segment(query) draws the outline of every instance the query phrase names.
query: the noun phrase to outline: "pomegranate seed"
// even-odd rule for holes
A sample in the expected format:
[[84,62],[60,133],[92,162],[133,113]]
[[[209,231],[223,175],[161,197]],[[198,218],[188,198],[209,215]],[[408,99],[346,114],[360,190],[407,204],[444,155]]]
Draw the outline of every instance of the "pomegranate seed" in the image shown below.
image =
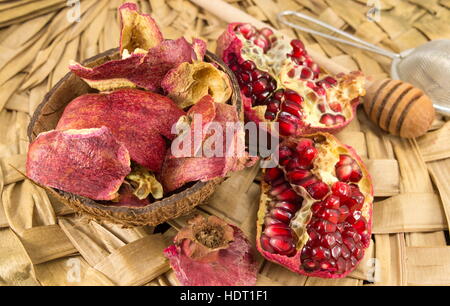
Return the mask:
[[266,170],[265,179],[266,182],[272,182],[276,180],[282,176],[283,175],[283,171],[281,169],[274,167],[276,168],[271,168]]
[[353,253],[356,249],[356,247],[354,242],[352,238],[349,237],[345,238],[344,239],[344,243],[346,247],[347,245],[348,251],[349,249],[350,253]]
[[295,102],[296,103],[300,105],[304,100],[302,96],[301,96],[296,92],[292,90],[286,90],[285,95],[286,100]]
[[335,123],[337,124],[341,124],[345,122],[346,120],[346,118],[344,116],[340,115],[336,115],[335,118]]
[[264,220],[264,224],[267,226],[273,225],[276,224],[284,224],[279,220],[275,219],[268,216],[266,216]]
[[324,78],[324,82],[325,81],[331,85],[335,85],[337,84],[337,80],[329,76],[328,76]]
[[271,121],[275,120],[276,116],[276,113],[272,112],[266,111],[265,116],[266,119],[270,121]]
[[316,264],[313,260],[309,259],[306,259],[306,260],[302,262],[303,267],[305,271],[309,272],[314,270],[316,268]]
[[309,186],[318,182],[318,179],[314,176],[310,176],[312,177],[309,177],[305,179],[301,182],[300,181],[299,185],[305,188],[307,188]]
[[332,234],[327,234],[322,237],[321,242],[324,247],[329,248],[333,247],[336,243],[336,240],[334,235]]
[[253,92],[257,94],[259,94],[266,90],[268,85],[268,83],[266,79],[265,79],[262,78],[257,81],[253,83]]
[[303,152],[304,149],[308,147],[313,147],[314,145],[314,144],[313,140],[307,138],[303,138],[298,141],[296,148],[297,152]]
[[276,252],[281,254],[282,255],[291,255],[294,250],[295,252],[295,246],[293,242],[292,238],[280,237],[274,237],[270,239],[270,245],[273,247]]
[[277,199],[283,201],[292,201],[297,200],[298,196],[295,192],[295,191],[291,189],[287,189],[287,190],[276,196]]
[[300,163],[305,166],[307,166],[311,164],[314,159],[318,154],[318,152],[316,148],[311,146],[312,147],[307,147],[299,153],[300,157]]
[[246,71],[251,73],[252,72],[256,69],[256,66],[252,61],[248,60],[246,61],[244,61],[241,65],[242,69]]
[[262,248],[266,251],[272,253],[274,253],[274,250],[270,244],[270,238],[265,235],[262,235],[260,240]]
[[351,188],[348,184],[341,182],[337,182],[332,185],[332,193],[337,196],[341,199],[346,199],[350,197],[352,193],[352,189]]
[[360,219],[353,224],[353,226],[358,233],[362,235],[365,234],[366,234],[367,224],[367,222],[364,217],[361,217]]
[[297,125],[291,122],[279,119],[279,133],[283,136],[288,136],[292,135],[296,132],[297,128]]
[[339,197],[333,195],[329,195],[325,200],[325,207],[331,209],[339,209],[340,203]]
[[331,250],[331,254],[333,258],[338,259],[341,254],[342,249],[341,248],[339,245],[334,246]]
[[249,24],[243,24],[238,27],[238,31],[247,39],[250,39],[256,32],[256,28]]
[[327,126],[330,126],[335,124],[335,117],[333,115],[329,114],[323,114],[320,120],[320,124],[321,123]]
[[268,28],[264,28],[260,30],[260,33],[268,39],[274,34],[272,30]]
[[339,212],[338,210],[330,209],[325,209],[319,216],[323,219],[335,224],[337,224],[339,219]]
[[339,220],[338,222],[342,222],[349,216],[350,212],[348,207],[344,205],[339,208],[340,215]]
[[281,185],[274,187],[276,186],[272,186],[270,193],[271,196],[276,196],[283,192],[289,188],[291,187],[288,185],[290,184],[286,183]]
[[361,260],[363,258],[364,254],[364,247],[362,243],[357,243],[356,246],[356,248],[354,252],[353,253],[354,257],[358,260]]
[[327,259],[330,257],[330,253],[328,249],[321,247],[317,247],[312,250],[312,257],[317,260],[320,260]]
[[281,109],[299,118],[302,116],[300,105],[296,103],[291,101],[285,101],[282,106]]
[[305,47],[302,41],[297,39],[295,39],[290,42],[292,43],[290,43],[294,50],[304,50],[305,48]]
[[296,184],[306,178],[310,177],[312,175],[308,170],[300,169],[288,173],[288,180],[292,182],[294,184]]
[[267,52],[270,47],[270,43],[268,39],[264,36],[262,35],[258,35],[253,39],[253,43],[257,46],[258,46],[264,50],[264,52]]
[[348,259],[350,256],[351,255],[349,250],[348,249],[345,245],[341,245],[341,254],[344,259]]
[[284,159],[289,157],[292,156],[292,152],[290,148],[286,146],[282,146],[284,147],[280,147],[279,152],[279,157],[280,159]]
[[319,234],[332,233],[336,231],[336,225],[325,220],[317,219],[312,225],[313,227]]
[[250,84],[246,84],[244,85],[243,85],[241,89],[243,94],[247,97],[251,97],[253,88],[252,87]]
[[274,209],[272,209],[270,213],[272,217],[285,223],[289,223],[293,215],[289,212],[285,210],[276,208]]
[[325,105],[324,103],[319,103],[317,106],[321,113],[325,113],[326,110]]
[[292,214],[295,214],[299,209],[299,205],[295,204],[295,203],[283,201],[284,202],[280,202],[276,204],[275,203],[275,207],[286,211]]
[[310,69],[306,68],[303,68],[301,72],[300,77],[302,79],[310,79],[313,75],[313,74]]
[[310,195],[315,199],[321,199],[329,192],[329,188],[328,185],[322,182],[317,182],[306,187],[307,190]]
[[311,207],[311,210],[314,215],[317,215],[322,208],[322,203],[324,202],[318,202],[314,203]]
[[362,177],[362,173],[360,168],[356,161],[351,158],[350,156],[346,155],[340,155],[340,159],[338,163],[336,164],[335,168],[336,174],[339,180],[347,182],[349,181],[354,182],[358,182],[360,181]]
[[267,107],[267,111],[275,113],[279,111],[280,102],[275,100],[273,100],[269,103],[268,103]]
[[264,231],[264,234],[270,238],[279,236],[288,237],[292,237],[292,234],[291,229],[285,224],[281,223],[279,224],[275,224],[267,226]]

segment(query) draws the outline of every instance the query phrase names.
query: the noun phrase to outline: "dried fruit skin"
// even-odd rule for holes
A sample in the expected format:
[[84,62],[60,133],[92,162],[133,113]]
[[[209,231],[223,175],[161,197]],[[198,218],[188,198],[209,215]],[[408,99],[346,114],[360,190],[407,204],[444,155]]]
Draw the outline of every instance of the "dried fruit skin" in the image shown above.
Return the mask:
[[333,77],[325,75],[309,55],[302,42],[298,40],[288,41],[283,37],[266,28],[259,30],[249,24],[237,23],[231,23],[218,40],[217,53],[236,75],[241,89],[241,95],[245,110],[246,120],[257,122],[269,122],[269,132],[273,123],[278,122],[281,136],[287,137],[311,133],[320,131],[334,133],[348,125],[353,118],[359,101],[359,97],[365,95],[364,84],[365,80],[361,72],[354,72],[347,75],[339,74]]
[[[214,156],[208,157],[203,154],[198,157],[174,157],[172,153],[168,153],[164,162],[160,177],[165,192],[170,192],[180,187],[189,182],[196,181],[205,181],[220,177],[224,177],[229,171],[237,171],[254,164],[256,159],[251,158],[246,154],[239,155],[237,150],[244,137],[241,130],[234,132],[233,141],[227,145],[227,140],[225,134],[222,138],[224,151],[221,157]],[[239,120],[237,112],[234,106],[220,103],[212,103],[209,98],[202,103],[203,107],[193,109],[198,111],[202,114],[213,113],[215,107],[215,116],[213,122],[217,123],[221,126],[224,133],[226,132],[226,124],[232,122],[237,123]],[[207,136],[208,132],[207,125],[201,128],[204,128],[203,135]],[[173,148],[177,139],[172,144]],[[199,105],[197,103],[193,108]],[[193,151],[197,151],[196,147]],[[194,140],[191,144],[194,145]]]
[[224,103],[229,100],[232,93],[231,84],[227,75],[210,63],[202,62],[198,62],[190,63],[186,62],[181,64],[167,73],[162,82],[161,85],[167,96],[174,100],[179,107],[183,109],[192,105],[205,96],[210,94],[216,103]]
[[193,47],[183,37],[176,40],[164,40],[161,43],[145,52],[134,53],[125,59],[113,60],[92,68],[85,67],[77,63],[71,63],[69,69],[88,83],[93,88],[104,91],[127,87],[140,87],[152,91],[160,90],[161,82],[168,71],[176,67],[183,62],[191,62],[197,58]]
[[121,89],[110,93],[88,94],[78,97],[67,105],[56,128],[60,130],[108,127],[116,138],[125,145],[129,152],[132,160],[152,171],[159,172],[163,162],[166,151],[166,144],[164,138],[172,140],[175,136],[171,132],[172,127],[185,113],[177,107],[173,101],[168,98],[158,94],[134,89]]
[[124,3],[118,9],[120,17],[121,23],[120,48],[120,54],[122,54],[125,49],[130,53],[134,52],[135,49],[140,49],[147,50],[157,46],[163,41],[163,37],[156,23],[153,18],[146,14],[139,14],[136,3]]
[[102,127],[92,129],[59,131],[55,130],[39,134],[37,138],[30,144],[27,159],[27,176],[37,183],[97,200],[110,200],[114,199],[125,177],[130,171],[130,159],[127,149],[122,143],[118,142],[108,128]]
[[[353,149],[340,143],[331,134],[317,133],[300,138],[288,137],[280,145],[280,158],[278,167],[265,171],[265,179],[263,183],[257,225],[257,248],[264,257],[297,273],[309,276],[328,278],[342,278],[349,274],[363,258],[364,250],[369,246],[371,237],[373,191],[370,176],[361,160]],[[356,175],[353,182],[339,180],[337,170],[343,164],[349,164],[362,175],[358,178]],[[313,159],[306,158],[312,147],[317,153]],[[304,164],[291,162],[303,158],[310,161]],[[292,194],[287,201],[282,195],[288,193]],[[286,205],[285,200],[292,204]],[[274,226],[282,229],[275,230]]]
[[257,269],[255,259],[254,261],[252,247],[240,229],[232,225],[227,224],[216,217],[212,216],[207,219],[198,215],[189,226],[181,230],[174,240],[175,244],[167,248],[164,252],[169,259],[171,267],[174,269],[177,278],[182,285],[189,286],[250,286],[255,285]]

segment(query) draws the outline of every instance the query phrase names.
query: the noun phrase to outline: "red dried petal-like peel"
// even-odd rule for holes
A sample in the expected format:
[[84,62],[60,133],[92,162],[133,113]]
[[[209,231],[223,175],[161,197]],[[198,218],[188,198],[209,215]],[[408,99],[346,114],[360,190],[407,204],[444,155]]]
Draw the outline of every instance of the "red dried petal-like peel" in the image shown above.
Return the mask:
[[[257,160],[250,158],[246,153],[239,157],[237,150],[239,141],[243,141],[244,134],[239,132],[235,132],[232,143],[227,145],[227,137],[223,134],[223,147],[224,149],[223,156],[219,157],[214,156],[210,157],[200,156],[202,157],[174,157],[172,153],[168,153],[162,169],[160,180],[166,192],[172,191],[180,187],[189,182],[201,180],[205,181],[220,177],[224,177],[229,171],[237,171],[254,164]],[[238,123],[238,115],[236,109],[232,106],[225,104],[218,103],[210,104],[211,100],[207,99],[189,113],[192,117],[197,109],[200,113],[212,113],[214,105],[216,115],[211,123],[218,123],[222,128],[225,134],[227,123]],[[202,134],[208,136],[207,124],[202,127],[206,129]],[[194,140],[191,144],[194,145]]]
[[57,130],[95,128],[105,126],[109,128],[118,141],[124,143],[130,154],[132,160],[154,172],[159,172],[166,152],[166,144],[164,138],[172,139],[176,136],[171,133],[172,127],[185,113],[177,107],[173,101],[168,98],[158,94],[134,89],[122,89],[110,93],[92,94],[86,94],[75,99],[67,105],[57,126]]
[[[169,259],[172,268],[173,268],[178,279],[182,285],[199,286],[220,286],[255,285],[256,281],[257,267],[253,255],[252,247],[241,230],[237,227],[228,224],[216,217],[212,216],[207,219],[200,216],[193,220],[189,226],[181,230],[179,234],[175,237],[175,244],[167,248],[164,252]],[[208,248],[203,241],[210,242]],[[218,244],[216,248],[214,244]]]
[[122,54],[124,49],[127,49],[131,54],[136,48],[147,50],[158,45],[163,41],[163,37],[154,19],[148,14],[139,14],[137,5],[134,3],[123,3],[118,10],[120,16],[121,24],[120,47],[120,54]]
[[26,168],[27,176],[37,183],[97,200],[111,200],[117,197],[117,192],[125,177],[130,171],[130,159],[126,147],[115,138],[108,128],[102,127],[93,129],[60,131],[54,130],[40,134],[30,145],[28,153]]
[[152,91],[160,90],[161,82],[168,71],[176,67],[183,62],[192,62],[197,56],[192,46],[183,37],[176,40],[165,40],[155,47],[149,49],[147,53],[133,53],[128,58],[109,61],[101,65],[91,68],[85,67],[78,63],[73,63],[68,67],[71,71],[84,80],[93,88],[103,91],[112,90],[120,88],[137,86]]

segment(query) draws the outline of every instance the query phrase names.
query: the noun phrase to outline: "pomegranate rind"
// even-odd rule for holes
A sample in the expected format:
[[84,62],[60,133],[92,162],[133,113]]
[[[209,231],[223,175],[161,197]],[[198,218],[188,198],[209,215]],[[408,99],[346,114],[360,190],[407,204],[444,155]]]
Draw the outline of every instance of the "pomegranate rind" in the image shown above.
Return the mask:
[[[231,138],[225,134],[227,131],[227,124],[234,123],[239,123],[238,114],[234,106],[215,102],[212,106],[209,98],[202,103],[203,108],[195,108],[201,113],[210,113],[214,112],[213,107],[215,108],[215,118],[210,122],[202,126],[203,130],[203,146],[208,139],[206,136],[211,135],[209,131],[209,124],[214,123],[218,124],[224,134],[216,139],[223,141],[223,152],[222,156],[205,156],[201,151],[199,156],[177,157],[170,151],[167,155],[161,172],[160,179],[165,192],[170,192],[180,187],[189,182],[196,181],[206,181],[221,177],[225,177],[229,172],[242,170],[246,167],[250,167],[256,163],[257,159],[249,156],[245,150],[239,150],[243,144],[245,136],[242,125],[233,130],[233,137]],[[194,147],[196,142],[190,141],[193,148],[193,152],[198,152],[199,147]],[[194,116],[194,112],[190,112],[190,116]],[[232,140],[228,143],[227,138]],[[197,103],[193,108],[199,105]]]
[[121,22],[120,45],[120,54],[122,55],[125,49],[131,54],[136,49],[140,49],[147,50],[160,44],[163,40],[162,34],[155,20],[149,14],[139,14],[137,5],[134,3],[123,3],[118,9]]
[[194,104],[204,96],[209,95],[218,103],[225,103],[231,96],[232,92],[231,83],[226,73],[219,70],[213,64],[204,62],[197,62],[191,63],[185,62],[168,72],[162,81],[161,85],[167,96],[174,100],[180,108],[186,108]]
[[[171,266],[174,271],[177,278],[181,285],[190,286],[253,286],[256,284],[257,272],[257,267],[252,248],[248,240],[242,231],[237,227],[226,223],[216,217],[210,217],[206,220],[201,217],[195,223],[201,222],[214,223],[224,229],[225,233],[224,242],[219,248],[209,249],[198,243],[192,237],[196,235],[192,230],[192,224],[184,229],[175,238],[175,244],[165,249],[164,254],[169,260]],[[201,253],[191,251],[193,247],[201,248]]]
[[88,94],[78,97],[67,105],[57,125],[56,130],[98,128],[104,126],[109,128],[118,141],[122,142],[128,150],[133,161],[151,171],[158,173],[161,169],[167,149],[165,139],[172,140],[177,136],[171,133],[172,127],[184,113],[171,99],[161,95],[136,89],[120,89],[110,93]]
[[111,91],[119,88],[132,87],[139,87],[151,91],[156,91],[160,90],[162,80],[169,71],[182,63],[187,62],[192,63],[197,57],[192,45],[187,42],[183,37],[176,40],[165,40],[156,46],[148,50],[148,52],[136,52],[123,59],[113,60],[92,68],[87,67],[72,61],[68,68],[75,74],[81,78],[91,87],[103,91]]
[[192,43],[192,47],[196,56],[196,61],[203,61],[206,54],[207,49],[207,45],[205,41],[201,39],[197,38],[193,38]]
[[[264,223],[264,219],[267,213],[267,204],[271,201],[268,195],[271,186],[262,180],[261,185],[260,203],[257,215],[257,220],[256,224],[257,228],[256,241],[257,250],[268,260],[281,265],[294,272],[306,276],[337,279],[335,278],[343,278],[355,270],[364,257],[361,258],[353,268],[343,273],[332,273],[325,271],[320,271],[308,272],[302,269],[301,255],[301,251],[304,246],[304,244],[297,248],[297,252],[294,256],[290,257],[272,253],[264,250],[261,244],[261,236]],[[319,132],[314,134],[304,135],[301,138],[307,138],[324,137],[328,139],[332,139],[340,148],[354,159],[358,164],[363,174],[363,178],[360,183],[365,187],[365,201],[361,210],[362,214],[367,219],[367,236],[370,237],[372,232],[373,198],[373,189],[372,180],[366,166],[353,148],[347,145],[342,144],[331,134]],[[284,142],[295,142],[299,138],[293,137],[289,137]],[[366,250],[369,246],[368,242],[364,247]],[[307,222],[304,226],[306,229]]]
[[61,131],[55,130],[42,133],[30,144],[27,157],[26,170],[27,176],[32,180],[42,185],[51,187],[83,196],[96,200],[111,200],[117,197],[119,189],[125,177],[130,171],[130,159],[128,151],[122,143],[118,142],[109,129],[105,127],[99,128]]

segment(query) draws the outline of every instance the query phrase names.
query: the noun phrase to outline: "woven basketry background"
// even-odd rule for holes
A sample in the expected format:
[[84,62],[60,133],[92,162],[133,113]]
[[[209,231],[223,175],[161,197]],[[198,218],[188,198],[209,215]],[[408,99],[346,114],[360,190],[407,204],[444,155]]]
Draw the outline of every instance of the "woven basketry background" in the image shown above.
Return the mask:
[[[0,285],[176,285],[177,281],[162,253],[178,229],[185,224],[187,217],[173,220],[163,234],[154,234],[154,228],[142,227],[127,229],[111,224],[89,221],[49,197],[43,190],[24,179],[16,169],[23,172],[28,144],[26,130],[31,115],[46,93],[66,72],[69,59],[81,60],[117,46],[119,29],[116,11],[122,0],[82,0],[80,22],[69,23],[67,16],[72,14],[65,0],[27,0],[10,2],[0,0],[0,268]],[[299,276],[258,256],[260,266],[258,285],[407,285],[450,284],[450,252],[448,233],[450,214],[450,123],[438,116],[428,134],[415,140],[406,140],[390,136],[373,126],[361,110],[356,121],[337,136],[345,143],[355,147],[366,162],[373,176],[375,189],[373,242],[359,268],[345,279],[329,280]],[[276,19],[277,12],[287,9],[305,12],[380,46],[399,51],[414,47],[432,39],[450,38],[450,0],[417,1],[383,0],[381,20],[373,23],[366,16],[369,7],[366,0],[233,0],[229,2],[277,28],[282,28]],[[259,169],[255,167],[233,175],[217,190],[211,199],[193,213],[215,214],[240,227],[254,240],[254,227],[259,194]],[[151,13],[158,22],[166,38],[200,37],[208,41],[210,50],[215,50],[215,41],[226,25],[219,19],[185,0],[137,1],[143,11]],[[390,62],[385,58],[285,29],[286,34],[301,37],[308,46],[332,58],[339,63],[382,79],[389,74]]]

